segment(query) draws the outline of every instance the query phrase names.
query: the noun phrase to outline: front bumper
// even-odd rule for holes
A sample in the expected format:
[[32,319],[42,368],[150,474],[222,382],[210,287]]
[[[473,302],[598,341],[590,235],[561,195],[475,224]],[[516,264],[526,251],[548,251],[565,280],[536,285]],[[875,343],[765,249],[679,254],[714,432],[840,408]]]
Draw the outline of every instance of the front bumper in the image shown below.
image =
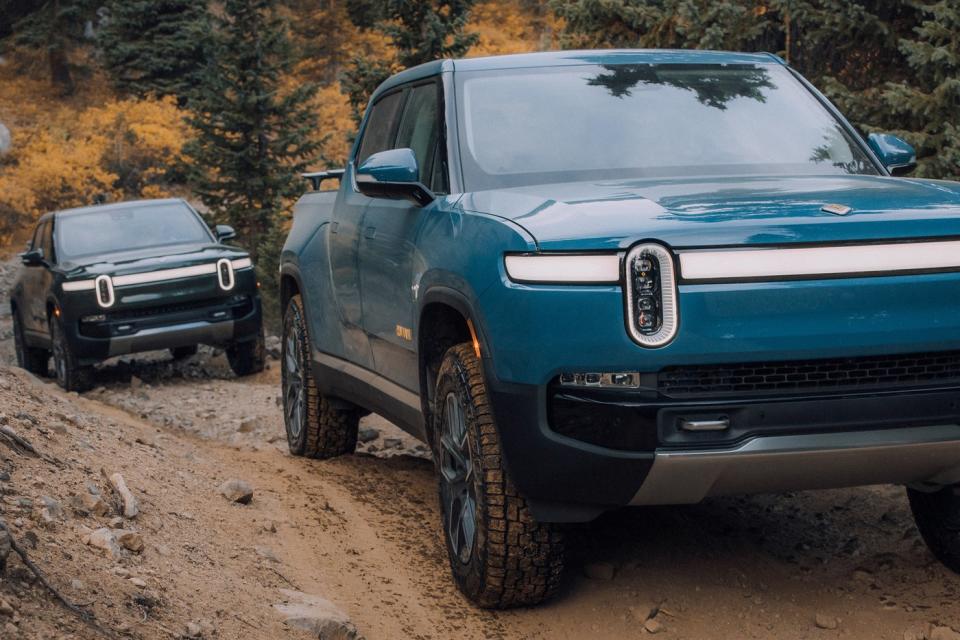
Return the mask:
[[[942,353],[960,354],[960,272],[817,280],[679,285],[679,329],[674,340],[662,348],[643,348],[632,341],[625,327],[623,289],[615,285],[521,285],[504,277],[481,294],[477,319],[505,462],[518,491],[530,501],[534,516],[546,521],[588,520],[603,510],[631,504],[694,502],[711,495],[876,483],[917,483],[949,476],[953,460],[960,461],[960,367],[937,360]],[[638,372],[644,382],[633,392],[557,389],[556,380],[565,372]],[[685,419],[728,419],[730,427],[721,433],[686,433],[677,427]],[[727,390],[716,384],[703,393],[698,387],[717,370],[740,376]],[[659,376],[669,369],[683,368],[686,391],[661,386]],[[561,410],[571,411],[573,430],[557,426]],[[566,410],[555,403],[558,392],[568,396]],[[888,438],[880,449],[870,432]],[[757,457],[757,451],[776,451],[778,456]],[[768,462],[776,457],[784,466],[783,472]],[[807,449],[826,452],[814,461]],[[940,374],[944,367],[955,367],[952,377]],[[864,465],[852,465],[862,455]]]
[[951,424],[880,430],[803,435],[758,437],[732,449],[713,451],[658,451],[647,477],[630,501],[631,505],[679,504],[696,503],[709,496],[729,495],[843,487],[885,483],[946,485],[960,482],[960,424]]
[[[695,503],[709,496],[841,487],[885,483],[911,484],[960,482],[960,386],[853,394],[678,401],[653,392],[569,391],[550,385],[519,385],[496,380],[488,366],[487,375],[507,468],[519,492],[529,500],[534,516],[543,521],[586,521],[609,509],[627,505]],[[717,432],[684,431],[684,421],[717,418],[727,419],[729,427]],[[565,404],[578,397],[574,425],[580,428],[561,433],[561,412],[557,408],[558,397]]]
[[221,345],[255,339],[260,335],[262,323],[262,307],[260,297],[253,291],[248,293],[217,297],[190,303],[162,306],[146,306],[129,309],[121,309],[105,314],[105,320],[94,322],[81,322],[84,315],[69,307],[65,307],[64,319],[68,338],[81,364],[91,365],[111,357],[154,350],[182,347],[200,344]]

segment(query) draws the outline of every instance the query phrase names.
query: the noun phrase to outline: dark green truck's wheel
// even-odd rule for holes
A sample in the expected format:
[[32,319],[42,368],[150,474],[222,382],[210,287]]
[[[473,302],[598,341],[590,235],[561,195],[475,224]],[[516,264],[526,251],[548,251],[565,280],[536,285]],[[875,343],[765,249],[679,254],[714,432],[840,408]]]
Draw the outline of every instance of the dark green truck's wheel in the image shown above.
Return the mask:
[[50,320],[53,362],[57,382],[64,390],[81,392],[89,389],[91,385],[92,371],[91,367],[80,365],[72,347],[69,342],[60,317],[54,316]]
[[960,486],[947,486],[938,491],[929,493],[907,488],[907,492],[910,506],[922,537],[933,555],[950,570],[960,574]]
[[471,343],[451,347],[445,354],[437,379],[433,419],[434,457],[439,473],[441,517],[452,572],[459,589],[476,605],[486,608],[502,608],[535,605],[550,597],[558,588],[563,566],[563,539],[556,526],[534,521],[524,499],[516,491],[503,464],[498,434],[488,397],[481,364]]
[[50,352],[44,349],[31,347],[27,344],[22,322],[18,310],[13,312],[13,329],[15,352],[18,366],[35,375],[44,376],[48,375],[48,367],[50,356]]
[[281,347],[282,381],[284,419],[290,453],[296,455],[324,459],[353,452],[356,447],[361,410],[343,400],[326,398],[320,394],[310,366],[310,348],[305,322],[302,299],[298,294],[289,301],[284,317],[284,333]]
[[232,370],[236,375],[242,377],[258,373],[264,370],[266,358],[265,341],[262,327],[255,339],[229,345],[226,350],[227,359]]

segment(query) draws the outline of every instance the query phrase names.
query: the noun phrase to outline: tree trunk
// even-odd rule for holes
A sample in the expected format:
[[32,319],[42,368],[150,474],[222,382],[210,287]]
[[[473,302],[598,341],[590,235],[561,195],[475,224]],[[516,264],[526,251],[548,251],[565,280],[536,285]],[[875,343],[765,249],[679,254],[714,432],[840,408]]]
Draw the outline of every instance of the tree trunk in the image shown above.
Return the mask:
[[49,21],[48,42],[48,59],[52,84],[59,88],[63,95],[69,95],[73,93],[75,88],[67,55],[67,43],[60,24],[60,0],[53,0],[51,7],[52,14]]

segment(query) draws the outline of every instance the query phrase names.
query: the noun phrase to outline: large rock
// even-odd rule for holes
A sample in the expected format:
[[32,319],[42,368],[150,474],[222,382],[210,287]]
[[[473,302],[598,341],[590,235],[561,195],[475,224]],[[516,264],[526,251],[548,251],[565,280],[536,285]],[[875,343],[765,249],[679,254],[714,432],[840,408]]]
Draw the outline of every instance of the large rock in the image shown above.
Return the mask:
[[110,556],[115,559],[121,558],[123,554],[114,531],[108,528],[100,528],[89,534],[86,538],[86,544],[107,551]]
[[361,443],[366,443],[375,440],[380,436],[380,432],[376,428],[368,427],[361,427],[358,432],[358,438]]
[[104,500],[100,494],[95,494],[88,491],[83,491],[79,497],[79,502],[82,509],[88,513],[101,517],[108,515],[112,510],[109,504]]
[[123,506],[123,516],[127,518],[134,518],[138,515],[139,511],[138,503],[135,497],[128,488],[122,475],[117,472],[109,476],[109,481],[113,489],[121,499]]
[[132,552],[139,553],[143,551],[145,545],[142,536],[137,532],[129,530],[115,530],[115,535],[117,540],[122,547]]
[[284,621],[289,627],[304,631],[321,640],[357,640],[362,638],[346,614],[331,602],[321,597],[286,589],[280,589],[287,602],[273,605],[275,609],[284,617]]
[[281,346],[281,340],[278,336],[270,335],[265,337],[265,350],[268,356],[274,359],[279,359],[282,353]]
[[249,504],[253,496],[253,489],[247,482],[237,479],[230,479],[220,485],[219,490],[224,497],[232,502],[243,504]]
[[960,633],[959,633],[950,627],[944,626],[938,626],[931,629],[929,636],[929,640],[960,640]]

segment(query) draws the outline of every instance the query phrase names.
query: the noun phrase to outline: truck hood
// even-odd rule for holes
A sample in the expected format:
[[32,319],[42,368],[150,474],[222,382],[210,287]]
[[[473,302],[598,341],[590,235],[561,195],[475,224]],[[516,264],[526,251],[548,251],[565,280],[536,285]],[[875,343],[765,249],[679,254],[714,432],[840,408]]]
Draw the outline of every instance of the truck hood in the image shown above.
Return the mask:
[[82,257],[78,259],[61,262],[60,267],[69,278],[89,277],[104,274],[116,276],[189,266],[214,262],[221,258],[233,259],[247,257],[247,252],[223,245],[212,244],[190,244],[147,248],[134,251],[119,252]]
[[[466,193],[459,202],[461,209],[507,218],[531,233],[542,251],[622,249],[641,239],[655,239],[675,247],[836,242],[950,236],[960,236],[960,183],[875,176],[796,176],[634,180],[550,184]],[[820,210],[829,203],[853,208],[846,216],[833,215]]]

